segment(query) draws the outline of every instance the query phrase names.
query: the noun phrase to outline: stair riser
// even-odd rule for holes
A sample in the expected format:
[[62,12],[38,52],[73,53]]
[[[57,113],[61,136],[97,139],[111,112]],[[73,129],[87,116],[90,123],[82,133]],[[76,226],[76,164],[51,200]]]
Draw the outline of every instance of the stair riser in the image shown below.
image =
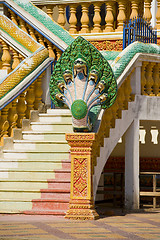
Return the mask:
[[23,169],[30,169],[31,171],[34,170],[47,170],[62,169],[62,163],[54,162],[56,163],[48,162],[37,162],[39,161],[22,162],[18,161],[20,162],[9,162],[1,164],[2,165],[0,169],[2,170],[3,169],[7,170],[12,169],[18,169],[16,168]]
[[21,159],[38,160],[46,160],[44,159],[52,160],[56,160],[69,159],[69,153],[44,153],[46,152],[38,153],[39,152],[35,153],[25,153],[17,152],[15,153],[11,152],[7,152],[5,153],[4,154],[4,158],[7,159]]
[[[64,179],[65,180],[70,180],[71,178],[71,173],[59,173],[55,172],[55,178],[58,180]],[[49,179],[49,178],[48,177],[48,179]]]
[[45,134],[44,135],[42,134],[23,134],[23,139],[26,140],[32,140],[30,139],[34,140],[51,141],[57,141],[58,138],[58,141],[65,141],[65,133],[62,134],[47,134],[49,135]]
[[62,163],[62,168],[65,170],[70,170],[71,168],[71,163],[69,162],[65,162],[67,163]]
[[69,151],[69,147],[70,148],[68,144],[55,144],[45,143],[41,144],[37,143],[36,144],[32,143],[27,143],[23,142],[21,143],[14,143],[14,149],[19,150],[19,149],[24,150],[34,150],[39,151],[43,149],[43,151],[61,152],[68,151]]
[[[0,162],[0,169],[5,169],[18,168],[18,162]],[[0,176],[1,176],[1,175],[0,174]]]
[[58,188],[64,190],[62,189],[69,190],[70,190],[70,183],[65,183],[61,182],[63,183],[56,182],[58,183],[55,182],[53,183],[48,183],[48,188]]
[[1,201],[6,199],[10,199],[13,200],[11,199],[21,200],[28,201],[26,200],[31,201],[33,199],[35,199],[40,198],[41,194],[39,193],[29,192],[25,192],[21,191],[23,192],[0,192],[0,197]]
[[61,116],[65,115],[69,115],[70,117],[71,113],[69,109],[62,109],[64,110],[60,109],[47,109],[47,114],[51,114],[55,116],[60,115]]
[[19,201],[21,202],[17,201],[15,202],[9,201],[11,202],[4,201],[3,203],[1,200],[0,205],[0,213],[20,213],[22,211],[27,210],[31,210],[32,208],[32,203],[31,201],[27,202],[23,202]]
[[17,171],[13,172],[9,172],[7,171],[2,173],[5,175],[6,173],[6,177],[8,174],[8,178],[7,176],[6,178],[18,180],[19,179],[24,179],[39,180],[54,179],[55,177],[54,171],[53,173],[47,173],[43,172],[45,173],[39,172],[15,172]]
[[68,210],[69,206],[69,203],[52,202],[49,201],[48,203],[46,199],[46,202],[33,202],[33,206],[32,209],[35,210],[58,210],[56,209],[61,210]]
[[50,117],[44,116],[46,117],[39,117],[39,121],[45,123],[59,123],[63,124],[61,123],[68,124],[72,124],[72,118],[71,117],[67,117],[63,116],[63,117],[58,116],[54,116]]
[[38,125],[31,125],[32,130],[35,131],[41,131],[39,132],[44,131],[44,132],[47,131],[54,131],[56,133],[61,133],[68,132],[66,133],[73,132],[72,127],[72,125],[65,125],[67,126],[63,125],[40,125],[36,124]]
[[40,189],[44,189],[48,187],[48,183],[46,182],[47,183],[35,182],[13,182],[15,181],[11,182],[3,182],[3,180],[0,180],[1,181],[0,184],[0,188],[3,189],[7,190],[14,189],[14,188],[17,189],[22,189],[26,190],[31,189],[29,190]]
[[49,199],[47,198],[53,199],[60,200],[58,199],[69,201],[70,199],[70,193],[56,193],[52,192],[54,193],[41,193],[41,198],[44,199]]

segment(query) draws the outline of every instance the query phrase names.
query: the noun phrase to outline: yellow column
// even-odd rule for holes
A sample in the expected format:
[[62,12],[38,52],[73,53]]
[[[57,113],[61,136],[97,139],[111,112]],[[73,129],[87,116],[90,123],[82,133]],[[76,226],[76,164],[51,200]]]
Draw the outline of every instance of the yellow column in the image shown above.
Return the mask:
[[155,63],[151,62],[147,65],[146,72],[146,91],[149,96],[154,96],[152,88],[154,84],[153,77],[153,65],[154,67]]
[[25,93],[23,91],[23,94],[22,92],[18,98],[17,108],[18,118],[17,123],[17,127],[20,128],[22,127],[22,119],[25,119],[26,117],[25,111],[26,111],[25,97]]
[[137,0],[131,0],[131,8],[132,10],[130,18],[132,19],[137,17],[138,15],[138,7],[139,1]]
[[100,22],[101,24],[100,8],[101,4],[99,2],[95,2],[94,5],[94,13],[93,22],[94,24],[92,32],[97,33],[101,32],[101,27]]
[[152,18],[151,9],[151,1],[153,0],[144,0],[145,5],[143,6],[145,6],[144,9],[144,16],[143,17],[150,22],[151,18]]
[[17,20],[17,16],[12,10],[8,9],[9,13],[10,11],[11,17],[12,22],[16,24],[17,25],[18,25]]
[[26,114],[26,118],[29,119],[30,119],[30,111],[33,110],[34,110],[34,103],[35,99],[34,88],[34,84],[31,84],[27,90],[27,92],[25,98],[27,105]]
[[26,26],[26,25],[25,21],[21,18],[19,17],[20,28],[27,33],[28,33]]
[[114,23],[113,6],[114,2],[106,2],[106,6],[107,10],[106,17],[105,16],[106,25],[104,31],[105,32],[111,32],[115,29],[113,29]]
[[157,21],[156,22],[156,28],[159,29],[160,29],[160,0],[157,0],[157,10],[156,17]]
[[35,110],[38,110],[39,107],[42,102],[42,93],[43,95],[42,86],[42,78],[43,74],[41,74],[37,79],[34,84],[34,92],[35,96],[34,107]]
[[64,28],[65,22],[66,22],[65,19],[65,5],[58,5],[58,13],[59,13],[57,22],[60,26]]
[[118,0],[119,9],[119,13],[117,17],[118,26],[116,30],[117,31],[123,31],[123,24],[126,19],[125,11],[125,7],[126,1],[122,0]]
[[49,4],[50,5],[46,5],[47,10],[47,14],[53,21],[53,6]]
[[94,206],[93,191],[93,167],[92,150],[93,144],[95,140],[95,133],[74,133],[72,134],[66,134],[66,139],[71,148],[70,147],[71,155],[71,191],[69,209],[66,214],[65,218],[74,219],[86,220],[90,220],[97,219],[99,216],[95,210]]
[[76,13],[76,5],[72,4],[71,6],[70,4],[70,15],[69,22],[70,24],[69,33],[73,34],[77,33],[76,26],[77,22]]
[[11,104],[12,104],[12,106],[9,110],[8,119],[10,127],[9,130],[9,134],[12,138],[13,136],[13,129],[16,128],[17,128],[17,124],[18,116],[16,107],[17,105],[17,99],[13,100]]
[[146,67],[148,64],[148,62],[143,62],[141,69],[141,94],[143,95],[147,95],[146,92],[145,86],[146,84],[146,80],[145,71]]
[[0,136],[1,139],[0,140],[0,145],[3,146],[3,141],[4,137],[8,137],[8,127],[9,129],[8,114],[9,106],[7,106],[1,110],[0,126],[0,131],[1,129]]
[[13,49],[12,48],[13,55],[13,59],[12,70],[13,70],[20,64],[19,53]]
[[5,43],[2,39],[2,46],[3,52],[1,60],[2,60],[2,69],[7,69],[9,73],[11,70],[11,58],[9,50],[9,47],[7,43]]
[[27,27],[28,26],[30,36],[37,41],[37,39],[35,35],[35,31],[33,27],[31,27],[28,23]]
[[156,96],[160,96],[160,76],[159,72],[160,68],[160,64],[158,63],[154,66],[153,71],[153,82],[154,80],[153,89],[153,94]]
[[88,9],[88,4],[84,3],[82,3],[81,7],[82,5],[82,15],[81,19],[82,27],[81,25],[82,28],[80,32],[81,33],[88,33],[89,32],[89,28],[88,23],[89,25]]
[[44,37],[39,33],[38,32],[38,36],[39,40],[38,38],[39,43],[45,47],[44,41]]
[[49,53],[49,57],[51,57],[55,59],[55,54],[53,50],[53,44],[49,41],[47,39],[47,46]]

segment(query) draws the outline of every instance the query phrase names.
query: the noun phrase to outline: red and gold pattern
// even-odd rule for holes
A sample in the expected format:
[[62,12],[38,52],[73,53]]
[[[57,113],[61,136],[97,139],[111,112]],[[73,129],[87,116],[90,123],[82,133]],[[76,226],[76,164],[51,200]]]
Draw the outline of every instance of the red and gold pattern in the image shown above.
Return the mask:
[[106,50],[107,51],[122,51],[123,49],[123,40],[111,41],[105,40],[103,41],[90,41],[90,43],[94,46],[100,51]]
[[66,139],[71,147],[70,152],[71,150],[71,197],[69,209],[65,217],[71,219],[88,219],[90,220],[98,218],[98,215],[94,208],[93,193],[93,186],[92,182],[93,172],[93,167],[92,150],[93,144],[95,140],[95,134],[93,133],[75,133],[73,134],[66,134]]

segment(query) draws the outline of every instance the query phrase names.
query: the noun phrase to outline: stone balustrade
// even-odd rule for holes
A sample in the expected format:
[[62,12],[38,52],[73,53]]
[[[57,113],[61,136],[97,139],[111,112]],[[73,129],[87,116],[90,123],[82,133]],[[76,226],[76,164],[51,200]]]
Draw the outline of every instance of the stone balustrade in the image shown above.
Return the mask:
[[43,72],[24,92],[23,92],[9,104],[0,111],[0,130],[1,128],[0,135],[0,146],[3,146],[4,142],[4,137],[12,137],[13,135],[13,130],[16,128],[21,128],[22,126],[22,120],[25,119],[30,119],[31,110],[38,110],[40,106],[42,103],[42,92],[43,94],[42,87],[42,78],[44,74]]
[[8,9],[8,17],[25,32],[27,33],[34,39],[42,45],[48,49],[49,53],[49,57],[51,57],[57,60],[59,59],[62,53],[62,51],[48,40],[37,31],[31,26],[27,23],[21,18],[15,14],[12,10]]
[[[40,0],[38,1],[34,0],[31,2],[43,9],[53,19],[61,26],[66,29],[72,34],[100,33],[110,32],[114,32],[116,31],[121,32],[123,29],[123,23],[125,20],[139,16],[142,16],[149,21],[150,21],[152,17],[151,12],[151,4],[152,0],[118,0],[98,1],[94,0],[90,1],[86,0],[82,0],[77,2],[71,0],[49,1],[44,1]],[[156,17],[157,19],[157,28],[159,28],[160,14],[158,14],[160,10],[160,1],[158,0],[158,8]]]

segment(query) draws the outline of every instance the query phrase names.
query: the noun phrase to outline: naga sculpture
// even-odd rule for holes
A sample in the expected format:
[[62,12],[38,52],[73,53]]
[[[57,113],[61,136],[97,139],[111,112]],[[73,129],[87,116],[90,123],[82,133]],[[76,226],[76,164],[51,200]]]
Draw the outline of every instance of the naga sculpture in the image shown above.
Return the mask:
[[72,115],[72,119],[74,131],[91,131],[93,126],[93,114],[94,110],[98,111],[97,110],[96,106],[101,105],[102,108],[109,108],[114,102],[116,98],[117,92],[117,86],[115,78],[111,68],[109,64],[97,49],[91,44],[86,40],[79,36],[65,51],[60,58],[56,64],[50,81],[50,92],[51,98],[53,102],[56,107],[62,107],[65,103],[71,111]]

